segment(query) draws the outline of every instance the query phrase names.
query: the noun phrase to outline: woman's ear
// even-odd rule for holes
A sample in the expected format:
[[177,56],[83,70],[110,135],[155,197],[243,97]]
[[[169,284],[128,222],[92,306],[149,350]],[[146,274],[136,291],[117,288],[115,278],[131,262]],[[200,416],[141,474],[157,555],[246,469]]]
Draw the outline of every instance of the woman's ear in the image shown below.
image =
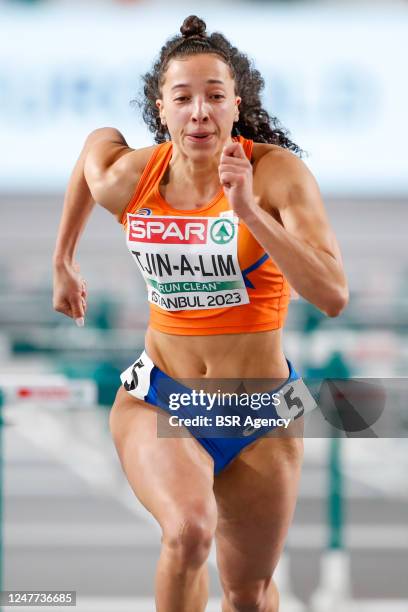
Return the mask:
[[159,112],[159,114],[162,125],[166,125],[166,121],[163,112],[163,103],[161,99],[157,99],[156,102],[156,107],[158,108]]
[[237,97],[236,100],[236,107],[235,112],[234,121],[238,121],[239,119],[239,106],[241,102],[241,97]]

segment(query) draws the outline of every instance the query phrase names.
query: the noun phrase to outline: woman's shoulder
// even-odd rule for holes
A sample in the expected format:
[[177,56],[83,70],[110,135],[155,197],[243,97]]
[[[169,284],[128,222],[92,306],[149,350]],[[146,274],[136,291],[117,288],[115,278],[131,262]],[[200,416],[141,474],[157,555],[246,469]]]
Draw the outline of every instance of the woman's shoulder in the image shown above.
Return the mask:
[[115,170],[118,175],[129,175],[129,173],[141,176],[149,161],[155,152],[161,145],[153,145],[137,149],[131,149],[117,161]]
[[300,157],[288,149],[278,145],[254,142],[251,162],[252,161],[254,176],[264,177],[268,181],[272,172],[286,183],[302,181],[310,172],[305,164]]
[[298,159],[295,154],[281,146],[273,144],[265,143],[259,143],[254,141],[253,144],[252,157],[252,161],[253,165],[257,164],[261,159],[267,156],[268,160],[276,163],[284,161],[290,159],[294,158]]
[[92,192],[96,201],[114,215],[118,216],[132,196],[145,168],[160,145],[155,145],[137,149],[133,149],[129,147],[124,147],[118,151],[111,163],[103,172],[98,173],[98,179],[93,181],[93,187]]
[[268,202],[274,208],[278,209],[285,205],[289,194],[295,190],[306,189],[311,183],[315,184],[315,179],[306,164],[294,153],[290,150],[277,145],[254,142],[252,159],[254,180],[254,190],[262,201]]

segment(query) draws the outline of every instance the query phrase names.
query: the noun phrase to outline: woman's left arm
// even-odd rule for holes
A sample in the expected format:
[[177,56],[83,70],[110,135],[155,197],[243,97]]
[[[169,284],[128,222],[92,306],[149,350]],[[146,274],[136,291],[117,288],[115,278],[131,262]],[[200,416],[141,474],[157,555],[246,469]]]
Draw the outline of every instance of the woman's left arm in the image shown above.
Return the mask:
[[[228,183],[226,191],[233,208],[257,240],[271,257],[295,291],[330,317],[338,316],[348,303],[348,288],[339,247],[333,231],[330,226],[316,180],[303,162],[288,151],[272,151],[267,153],[258,161],[254,175],[252,189],[248,189],[253,177],[249,177],[241,152],[233,144],[230,150],[224,150],[223,158],[225,166],[231,171],[233,165],[236,172],[229,172],[227,177]],[[277,221],[271,214],[273,210],[278,210],[282,224]],[[247,197],[250,192],[259,197]],[[257,204],[262,202],[262,208]]]

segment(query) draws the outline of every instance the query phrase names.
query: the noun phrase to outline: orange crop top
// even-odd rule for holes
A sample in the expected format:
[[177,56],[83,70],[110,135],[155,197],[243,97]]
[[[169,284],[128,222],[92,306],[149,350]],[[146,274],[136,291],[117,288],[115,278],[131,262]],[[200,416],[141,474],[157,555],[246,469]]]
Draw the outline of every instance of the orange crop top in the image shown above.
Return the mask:
[[[160,194],[159,185],[172,156],[172,142],[167,142],[157,146],[144,170],[136,189],[120,220],[126,232],[128,247],[146,283],[150,305],[150,327],[165,333],[180,335],[207,335],[264,331],[282,327],[285,321],[290,294],[289,285],[276,265],[241,220],[234,215],[222,188],[212,201],[199,209],[178,210],[167,203]],[[253,141],[238,137],[248,158],[251,159]]]

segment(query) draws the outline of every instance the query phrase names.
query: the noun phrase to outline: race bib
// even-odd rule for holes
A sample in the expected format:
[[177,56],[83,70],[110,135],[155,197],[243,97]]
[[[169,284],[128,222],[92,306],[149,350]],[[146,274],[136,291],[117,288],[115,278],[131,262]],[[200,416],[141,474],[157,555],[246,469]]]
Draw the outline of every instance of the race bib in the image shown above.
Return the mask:
[[136,215],[128,213],[127,245],[141,272],[147,285],[149,302],[169,311],[207,309],[242,305],[250,302],[238,261],[237,251],[238,239],[238,219],[225,217],[208,217],[150,216]]

